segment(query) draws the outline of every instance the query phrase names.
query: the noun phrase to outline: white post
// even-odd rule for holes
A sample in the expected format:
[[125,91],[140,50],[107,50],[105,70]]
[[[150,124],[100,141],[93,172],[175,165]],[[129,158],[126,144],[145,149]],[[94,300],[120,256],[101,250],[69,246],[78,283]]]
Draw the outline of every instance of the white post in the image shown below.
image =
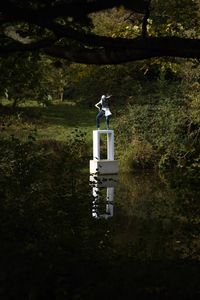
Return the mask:
[[100,160],[100,135],[98,130],[94,130],[93,133],[93,160]]
[[107,159],[110,160],[114,160],[114,131],[109,131],[111,132],[107,133]]

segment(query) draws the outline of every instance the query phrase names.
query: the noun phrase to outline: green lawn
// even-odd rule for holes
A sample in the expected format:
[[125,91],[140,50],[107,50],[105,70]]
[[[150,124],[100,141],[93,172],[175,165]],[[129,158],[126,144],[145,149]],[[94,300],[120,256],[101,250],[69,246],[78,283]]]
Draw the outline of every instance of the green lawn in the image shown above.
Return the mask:
[[38,136],[44,139],[51,139],[51,138],[59,140],[65,140],[67,135],[76,129],[80,129],[82,131],[86,132],[87,136],[91,133],[94,128],[95,130],[95,117],[96,113],[95,109],[87,109],[84,107],[71,103],[70,104],[64,103],[57,103],[51,106],[41,109],[42,121],[42,126],[38,126]]
[[[70,133],[77,129],[78,129],[86,133],[86,137],[89,142],[92,138],[92,132],[96,127],[96,117],[97,111],[94,106],[94,108],[88,107],[72,102],[64,102],[54,101],[50,106],[46,107],[39,106],[37,102],[33,101],[27,101],[23,104],[21,104],[17,111],[13,114],[8,114],[8,111],[1,113],[1,120],[4,120],[4,124],[6,124],[6,130],[0,132],[4,135],[8,135],[13,134],[18,137],[23,139],[31,130],[37,130],[37,139],[55,139],[61,141],[65,141]],[[105,119],[102,119],[102,129],[105,125]]]

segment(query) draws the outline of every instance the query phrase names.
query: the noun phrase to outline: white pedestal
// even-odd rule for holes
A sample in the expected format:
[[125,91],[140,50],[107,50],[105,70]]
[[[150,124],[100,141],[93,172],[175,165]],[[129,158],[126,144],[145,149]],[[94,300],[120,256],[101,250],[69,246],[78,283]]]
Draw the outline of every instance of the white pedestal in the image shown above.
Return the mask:
[[[93,133],[93,160],[90,160],[90,173],[93,174],[97,174],[95,173],[102,174],[117,174],[118,172],[118,163],[114,158],[114,131],[112,130],[94,130]],[[106,134],[107,136],[107,159],[100,160],[100,135],[102,134]]]
[[118,165],[118,161],[114,160],[90,160],[90,173],[93,174],[117,174],[119,170]]
[[107,159],[110,160],[114,160],[114,131],[112,130],[94,130],[93,133],[93,159],[96,160],[100,160],[100,135],[102,134],[106,134],[107,136]]

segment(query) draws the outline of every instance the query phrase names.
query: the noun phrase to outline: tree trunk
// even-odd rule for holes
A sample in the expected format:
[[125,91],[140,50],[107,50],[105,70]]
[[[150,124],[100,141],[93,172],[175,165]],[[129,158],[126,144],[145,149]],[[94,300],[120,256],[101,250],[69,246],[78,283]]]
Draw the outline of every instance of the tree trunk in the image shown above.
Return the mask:
[[12,110],[15,111],[18,103],[18,99],[16,98],[14,98],[13,101],[12,106]]
[[60,101],[63,102],[64,100],[64,91],[61,91],[60,94]]

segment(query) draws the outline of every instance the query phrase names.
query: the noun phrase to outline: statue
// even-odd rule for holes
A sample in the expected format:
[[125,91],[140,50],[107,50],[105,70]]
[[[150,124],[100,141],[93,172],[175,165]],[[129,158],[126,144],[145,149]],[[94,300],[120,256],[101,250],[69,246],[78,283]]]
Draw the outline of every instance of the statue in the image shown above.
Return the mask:
[[96,102],[95,106],[99,111],[96,117],[96,126],[99,131],[100,127],[100,120],[104,115],[106,118],[106,128],[108,131],[109,127],[109,119],[111,114],[112,114],[109,108],[109,101],[108,99],[113,95],[102,95],[101,99],[97,104]]

